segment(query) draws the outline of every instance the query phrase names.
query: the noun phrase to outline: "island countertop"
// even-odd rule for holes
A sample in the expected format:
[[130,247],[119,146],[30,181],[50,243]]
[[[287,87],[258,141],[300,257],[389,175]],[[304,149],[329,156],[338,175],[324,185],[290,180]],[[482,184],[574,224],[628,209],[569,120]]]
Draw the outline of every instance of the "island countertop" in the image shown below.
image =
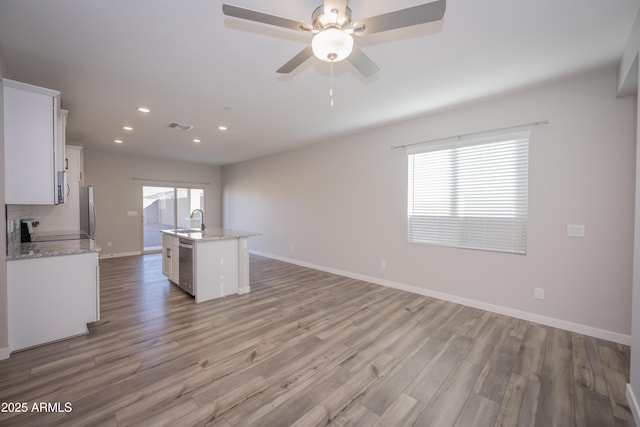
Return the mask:
[[222,240],[245,238],[260,235],[259,233],[246,231],[217,228],[207,228],[203,231],[199,229],[177,229],[161,230],[162,233],[180,238],[191,240],[195,242],[207,241]]

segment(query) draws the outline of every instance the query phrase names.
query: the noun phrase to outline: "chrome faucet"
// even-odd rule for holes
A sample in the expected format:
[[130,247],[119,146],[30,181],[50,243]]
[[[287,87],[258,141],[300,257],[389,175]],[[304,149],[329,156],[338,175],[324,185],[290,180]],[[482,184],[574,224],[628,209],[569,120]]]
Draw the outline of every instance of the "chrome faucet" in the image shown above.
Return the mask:
[[201,209],[194,209],[191,213],[190,218],[193,219],[195,213],[199,211],[201,214],[201,230],[204,231],[205,229],[205,215],[203,210]]

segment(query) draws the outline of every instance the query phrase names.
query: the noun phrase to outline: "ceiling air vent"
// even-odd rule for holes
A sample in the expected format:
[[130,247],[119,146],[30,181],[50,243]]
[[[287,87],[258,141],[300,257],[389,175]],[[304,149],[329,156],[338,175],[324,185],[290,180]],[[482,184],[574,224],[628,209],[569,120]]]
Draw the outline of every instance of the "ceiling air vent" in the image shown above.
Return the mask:
[[173,122],[171,123],[170,123],[168,127],[171,128],[184,131],[189,131],[193,129],[193,126],[191,125],[184,124]]

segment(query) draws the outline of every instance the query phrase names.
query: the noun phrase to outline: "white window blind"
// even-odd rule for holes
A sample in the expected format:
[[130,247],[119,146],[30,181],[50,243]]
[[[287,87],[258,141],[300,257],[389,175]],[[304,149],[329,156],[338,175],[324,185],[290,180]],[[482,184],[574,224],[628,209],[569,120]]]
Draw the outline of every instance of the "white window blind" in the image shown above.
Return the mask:
[[528,185],[528,155],[529,131],[490,137],[429,143],[408,147],[408,242],[440,245],[464,248],[525,254],[527,249]]

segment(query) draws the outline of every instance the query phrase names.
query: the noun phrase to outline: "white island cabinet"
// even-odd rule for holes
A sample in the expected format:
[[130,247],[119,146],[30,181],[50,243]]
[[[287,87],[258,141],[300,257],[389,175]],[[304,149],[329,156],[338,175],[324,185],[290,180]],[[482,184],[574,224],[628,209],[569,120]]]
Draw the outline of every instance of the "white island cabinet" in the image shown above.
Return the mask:
[[10,352],[75,336],[88,333],[87,323],[99,320],[99,269],[97,251],[77,254],[7,260],[7,281],[9,340]]
[[238,293],[238,259],[237,255],[238,239],[227,239],[215,241],[202,241],[195,243],[194,248],[193,262],[194,286],[194,295],[197,303]]
[[[195,229],[177,230],[163,230],[163,274],[180,286],[189,289],[189,286],[181,286],[180,281],[180,275],[185,281],[191,282],[196,303],[202,302],[235,294],[242,294],[250,292],[249,271],[249,257],[248,238],[260,234],[249,232],[216,228],[203,231]],[[189,248],[189,256],[180,255],[180,240]],[[176,259],[182,258],[178,265],[174,264]]]
[[179,238],[165,234],[163,234],[162,239],[163,247],[162,270],[163,274],[171,281],[177,284],[179,280]]

